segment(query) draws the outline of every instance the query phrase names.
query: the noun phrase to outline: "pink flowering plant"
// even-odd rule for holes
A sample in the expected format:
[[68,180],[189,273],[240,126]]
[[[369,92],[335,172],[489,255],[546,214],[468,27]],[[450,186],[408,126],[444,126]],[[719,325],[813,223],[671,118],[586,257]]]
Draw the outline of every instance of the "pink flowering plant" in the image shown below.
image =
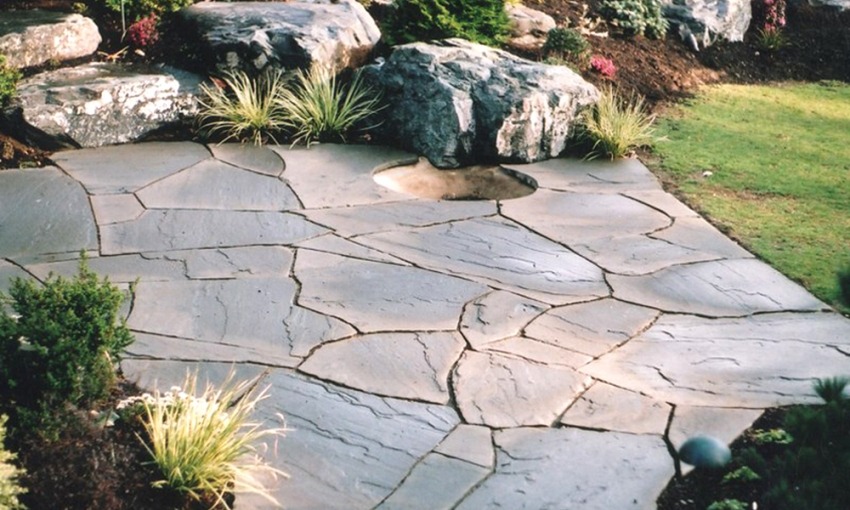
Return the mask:
[[607,78],[612,78],[615,76],[617,69],[612,60],[599,55],[593,55],[590,60],[590,66],[593,71]]
[[132,46],[139,49],[149,48],[158,42],[159,38],[158,23],[158,19],[156,13],[151,13],[149,16],[141,18],[130,26],[127,31],[127,39]]
[[765,49],[774,50],[784,46],[786,42],[784,35],[782,31],[786,24],[786,0],[762,0],[764,12],[764,22],[759,30],[758,39],[759,46]]

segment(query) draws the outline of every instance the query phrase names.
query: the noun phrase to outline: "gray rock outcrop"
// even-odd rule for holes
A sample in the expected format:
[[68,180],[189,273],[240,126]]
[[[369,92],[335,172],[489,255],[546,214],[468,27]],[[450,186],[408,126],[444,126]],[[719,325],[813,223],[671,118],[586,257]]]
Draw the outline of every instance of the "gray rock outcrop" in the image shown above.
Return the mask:
[[498,50],[459,39],[449,39],[433,43],[414,43],[396,47],[386,62],[365,68],[365,78],[383,93],[388,106],[382,113],[382,132],[406,149],[425,156],[437,167],[450,168],[488,159],[492,160],[532,162],[554,157],[563,151],[581,109],[594,103],[599,95],[597,89],[568,68],[535,63]]
[[21,81],[18,86],[18,96],[3,114],[11,126],[19,126],[20,135],[29,142],[47,149],[67,147],[94,147],[135,141],[151,131],[176,123],[193,119],[198,109],[197,97],[201,78],[191,73],[171,68],[99,63],[94,63],[38,74]]
[[313,64],[336,68],[356,67],[365,62],[381,35],[377,25],[362,5],[355,0],[313,1],[302,0],[294,2],[204,2],[196,4],[180,12],[181,33],[189,45],[195,48],[204,63],[213,63],[219,71],[239,69],[255,73],[269,67],[290,69],[308,67]]
[[840,11],[850,10],[850,0],[808,0],[807,4],[817,7],[829,7],[837,9]]
[[549,31],[557,27],[555,20],[547,14],[518,3],[514,4],[509,4],[506,4],[506,11],[511,22],[511,36],[508,43],[512,46],[525,49],[540,49],[545,43]]
[[101,37],[97,27],[92,20],[78,14],[71,14],[33,10],[4,12],[0,18],[0,53],[6,56],[8,66],[21,68],[40,65],[52,60],[63,61],[87,56],[95,52],[101,41]]
[[720,39],[736,42],[742,41],[752,19],[752,12],[750,0],[662,0],[664,16],[669,20],[674,30],[678,31],[684,42],[696,50],[709,46]]

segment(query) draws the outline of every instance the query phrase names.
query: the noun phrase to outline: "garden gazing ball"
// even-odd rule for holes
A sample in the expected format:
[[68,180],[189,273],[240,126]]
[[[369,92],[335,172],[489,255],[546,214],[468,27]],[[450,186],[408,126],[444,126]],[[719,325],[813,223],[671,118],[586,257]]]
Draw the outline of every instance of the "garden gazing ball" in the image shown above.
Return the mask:
[[689,438],[679,449],[679,457],[681,461],[699,468],[705,468],[714,469],[724,467],[731,459],[731,452],[728,446],[721,441],[713,437],[700,435]]

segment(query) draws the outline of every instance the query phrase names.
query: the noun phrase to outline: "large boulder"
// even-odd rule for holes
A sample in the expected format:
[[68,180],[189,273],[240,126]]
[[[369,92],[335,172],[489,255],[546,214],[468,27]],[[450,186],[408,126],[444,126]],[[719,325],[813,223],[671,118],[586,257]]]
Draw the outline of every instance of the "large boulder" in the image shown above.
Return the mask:
[[317,64],[338,69],[358,66],[365,62],[381,35],[377,25],[362,5],[355,0],[312,0],[289,2],[204,2],[195,4],[179,12],[182,36],[189,46],[194,48],[204,62],[213,63],[218,71],[239,70],[256,73],[270,66],[283,69],[304,68]]
[[817,7],[827,7],[834,8],[840,11],[850,10],[850,0],[808,0],[808,4]]
[[201,78],[193,74],[172,68],[100,63],[93,63],[76,67],[65,68],[34,75],[20,82],[18,86],[18,95],[4,113],[7,125],[17,130],[19,135],[30,142],[49,150],[67,147],[92,147],[136,141],[150,132],[176,123],[192,121],[199,108],[197,99]]
[[511,23],[511,34],[508,44],[517,48],[529,50],[538,50],[545,44],[549,31],[557,27],[555,20],[547,14],[518,3],[506,3],[506,11]]
[[97,27],[92,20],[78,14],[71,14],[33,10],[25,11],[4,11],[0,17],[0,54],[6,55],[7,65],[17,68],[36,66],[51,61],[63,61],[88,56],[96,51],[101,41],[101,37]]
[[721,39],[736,42],[742,41],[752,19],[751,0],[662,0],[664,16],[669,20],[673,29],[678,31],[683,40],[695,50],[706,47]]
[[396,47],[386,62],[365,67],[364,77],[383,93],[388,106],[383,112],[382,134],[409,150],[425,156],[438,168],[451,168],[486,160],[533,162],[557,156],[564,150],[580,110],[594,103],[599,95],[597,89],[568,68],[535,63],[499,50],[458,39],[449,39],[432,43],[414,43]]

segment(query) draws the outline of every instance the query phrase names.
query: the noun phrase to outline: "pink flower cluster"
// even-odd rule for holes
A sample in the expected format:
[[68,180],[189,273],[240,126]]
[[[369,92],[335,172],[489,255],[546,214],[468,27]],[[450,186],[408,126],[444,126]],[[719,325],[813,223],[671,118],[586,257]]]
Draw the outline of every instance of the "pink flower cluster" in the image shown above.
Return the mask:
[[159,33],[157,27],[158,20],[155,13],[151,13],[148,17],[142,18],[137,21],[128,27],[127,32],[127,38],[131,45],[140,49],[149,47],[156,43],[159,39]]
[[764,33],[771,33],[780,31],[786,24],[786,0],[763,0],[765,12],[765,18],[763,28]]
[[617,69],[612,60],[599,55],[595,55],[591,57],[590,62],[591,69],[605,77],[610,78],[614,77]]

